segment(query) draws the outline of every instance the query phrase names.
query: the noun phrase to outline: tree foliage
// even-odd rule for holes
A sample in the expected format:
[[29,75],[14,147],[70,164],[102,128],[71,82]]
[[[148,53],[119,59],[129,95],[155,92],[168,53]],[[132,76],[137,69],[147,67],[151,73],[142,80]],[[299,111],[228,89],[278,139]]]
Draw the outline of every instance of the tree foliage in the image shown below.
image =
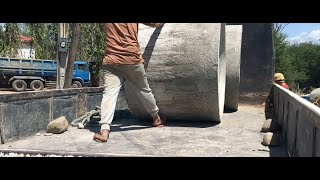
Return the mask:
[[102,71],[101,71],[103,56],[104,58],[105,47],[105,43],[104,24],[102,23],[80,23],[80,30],[81,28],[77,55],[75,59],[86,61],[91,61],[96,62],[96,63],[93,68],[93,73],[95,77],[99,77],[102,78]]
[[21,46],[22,42],[20,37],[21,33],[21,28],[20,28],[18,23],[7,23],[1,26],[0,27],[0,56],[3,57],[16,57],[16,56],[18,53],[18,48]]
[[320,87],[320,45],[316,44],[308,43],[302,43],[300,44],[296,44],[292,45],[287,48],[287,53],[291,55],[290,60],[294,68],[298,74],[295,75],[301,75],[301,78],[295,78],[299,80],[298,82],[300,86],[305,87],[311,86],[316,87]]
[[[102,23],[80,23],[80,37],[79,44],[77,49],[76,60],[87,61],[87,62],[92,61],[96,61],[101,62],[104,54],[104,27]],[[25,23],[25,27],[24,33],[29,36],[33,39],[33,46],[36,52],[36,58],[41,59],[57,59],[57,45],[58,27],[58,23]],[[69,30],[68,28],[70,38],[71,38],[72,30],[71,28],[72,26],[70,23]]]
[[57,42],[58,28],[58,24],[56,23],[26,23],[25,25],[25,29],[24,31],[26,35],[32,38],[32,45],[35,50],[36,54],[35,58],[38,59],[45,59],[52,60],[57,58],[57,48],[56,44]]
[[[57,60],[57,47],[58,27],[58,23],[6,23],[1,25],[0,26],[0,56],[9,57],[16,57],[18,50],[21,46],[22,42],[20,36],[20,35],[24,35],[32,38],[31,45],[35,51],[35,58],[38,59]],[[86,61],[88,62],[95,61],[96,63],[94,67],[94,76],[101,76],[101,70],[102,62],[104,55],[105,46],[104,35],[104,23],[80,23],[80,37],[78,46],[76,54],[76,60]],[[69,36],[71,39],[72,30],[70,25],[68,30],[69,32]]]
[[104,39],[105,39],[104,29],[104,25],[101,23],[81,23],[80,26],[81,31],[80,33],[79,50],[77,54],[77,59],[79,59],[87,61],[101,61],[104,55],[105,48],[104,50],[105,43]]
[[291,44],[287,41],[287,36],[282,31],[287,24],[280,24],[278,23],[274,25],[273,33],[273,37],[275,54],[275,71],[283,73],[285,75],[287,83],[292,87],[300,87],[304,88],[313,87],[320,87],[320,45],[316,44],[309,43]]

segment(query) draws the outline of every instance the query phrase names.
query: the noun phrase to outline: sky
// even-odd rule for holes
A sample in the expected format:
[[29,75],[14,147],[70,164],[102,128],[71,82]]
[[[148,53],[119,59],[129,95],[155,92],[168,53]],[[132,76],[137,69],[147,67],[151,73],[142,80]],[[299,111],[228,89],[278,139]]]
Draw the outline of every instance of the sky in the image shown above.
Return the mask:
[[283,30],[284,33],[288,35],[287,40],[291,43],[295,43],[310,42],[310,41],[317,44],[320,44],[320,22],[318,23],[291,23],[286,26]]
[[[310,41],[317,44],[320,44],[320,22],[318,23],[291,23],[286,26],[283,30],[284,33],[288,35],[287,40],[291,43],[295,43],[310,42]],[[5,23],[0,23],[0,25],[3,25]]]

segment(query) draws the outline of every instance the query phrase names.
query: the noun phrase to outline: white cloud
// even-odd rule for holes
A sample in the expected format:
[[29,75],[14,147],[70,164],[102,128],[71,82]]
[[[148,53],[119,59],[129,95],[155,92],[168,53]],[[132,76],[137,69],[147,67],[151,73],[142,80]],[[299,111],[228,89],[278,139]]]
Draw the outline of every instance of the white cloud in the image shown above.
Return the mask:
[[300,35],[292,37],[288,37],[287,40],[291,43],[298,43],[311,42],[316,44],[320,44],[320,30],[314,30],[309,33],[305,32],[302,32]]

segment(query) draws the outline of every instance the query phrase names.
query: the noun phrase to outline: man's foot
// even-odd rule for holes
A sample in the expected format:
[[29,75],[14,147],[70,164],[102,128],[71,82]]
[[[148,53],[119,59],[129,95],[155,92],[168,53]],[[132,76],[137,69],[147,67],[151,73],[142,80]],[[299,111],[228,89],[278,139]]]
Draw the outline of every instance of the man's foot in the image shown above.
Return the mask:
[[107,142],[107,141],[109,137],[110,131],[105,129],[101,130],[100,129],[100,133],[95,133],[93,137],[93,141],[94,140],[97,142]]
[[163,127],[165,125],[166,121],[166,116],[162,115],[157,115],[157,116],[153,118],[153,126],[158,127]]

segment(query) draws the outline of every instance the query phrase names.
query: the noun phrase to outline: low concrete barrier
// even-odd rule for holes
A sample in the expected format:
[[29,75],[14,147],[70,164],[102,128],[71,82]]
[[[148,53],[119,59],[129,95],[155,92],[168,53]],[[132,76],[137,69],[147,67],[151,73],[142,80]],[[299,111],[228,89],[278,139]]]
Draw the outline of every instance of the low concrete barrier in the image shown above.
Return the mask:
[[34,134],[45,129],[49,122],[61,116],[65,116],[70,124],[70,122],[86,113],[88,111],[93,110],[96,106],[100,106],[102,95],[103,87],[89,87],[89,88],[57,90],[50,90],[35,92],[23,92],[8,94],[0,94],[0,129],[1,143],[3,143],[23,137]]
[[290,156],[295,157],[320,157],[320,130],[319,132],[320,124],[320,108],[311,103],[292,92],[274,83],[274,88],[275,120],[281,125],[283,138],[286,144]]

